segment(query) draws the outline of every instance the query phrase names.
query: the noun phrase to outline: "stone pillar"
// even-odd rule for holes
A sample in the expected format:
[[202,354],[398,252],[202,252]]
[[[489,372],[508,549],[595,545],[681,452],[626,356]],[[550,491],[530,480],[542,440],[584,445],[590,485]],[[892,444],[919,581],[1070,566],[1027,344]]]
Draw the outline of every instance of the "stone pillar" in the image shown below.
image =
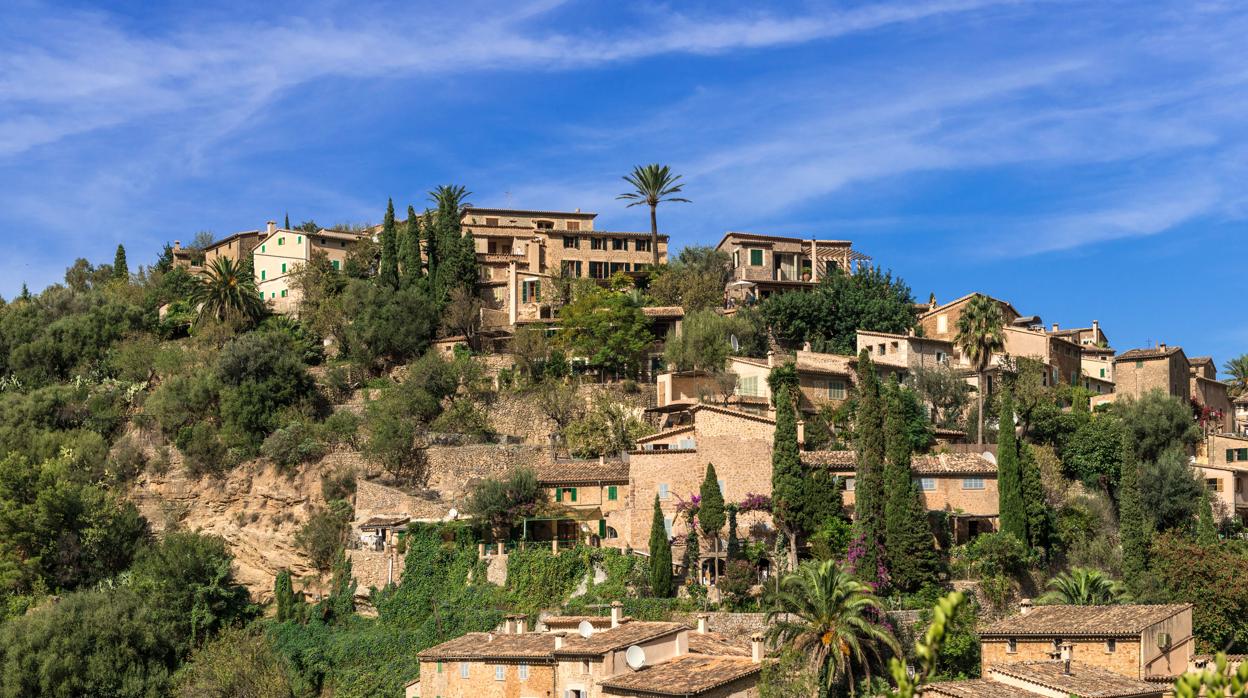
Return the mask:
[[502,540],[496,543],[497,554],[501,556],[501,555],[505,554],[505,544]]
[[478,545],[478,555],[479,559],[484,558],[486,554],[485,549],[485,543],[481,541]]

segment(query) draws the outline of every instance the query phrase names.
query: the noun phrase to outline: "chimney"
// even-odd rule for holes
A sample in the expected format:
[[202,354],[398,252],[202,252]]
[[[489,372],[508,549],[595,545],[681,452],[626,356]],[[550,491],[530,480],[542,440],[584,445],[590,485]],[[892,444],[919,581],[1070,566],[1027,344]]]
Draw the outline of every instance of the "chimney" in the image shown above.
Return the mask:
[[1052,323],[1052,333],[1053,331],[1055,333],[1059,331],[1059,324],[1057,323]]
[[768,367],[775,367],[775,352],[769,349],[766,355],[767,363]]
[[1064,675],[1069,676],[1071,675],[1071,667],[1073,656],[1074,647],[1072,643],[1061,644],[1060,650],[1061,658],[1063,665],[1063,671]]
[[1165,352],[1167,349],[1167,345],[1163,342],[1158,344],[1158,348],[1161,352]]
[[487,643],[492,642],[494,638],[495,634],[491,632],[487,634]]
[[500,627],[499,632],[504,635],[512,633],[513,616],[509,614],[504,617],[504,621]]
[[271,220],[266,222],[266,234],[273,234],[276,230],[276,222]]
[[600,455],[598,459],[599,465],[605,465],[605,455]]
[[699,613],[697,616],[697,632],[700,634],[707,634],[707,622],[709,617],[709,613]]
[[796,423],[797,431],[797,441],[799,445],[804,445],[805,439],[805,421],[800,419]]
[[516,616],[514,630],[515,634],[525,634],[527,631],[527,614],[518,614]]
[[1032,600],[1029,598],[1023,598],[1020,602],[1019,609],[1021,615],[1025,615],[1029,614],[1032,609]]
[[617,600],[612,602],[610,607],[611,609],[611,627],[615,628],[619,626],[621,622],[622,610],[623,604]]
[[1092,330],[1094,337],[1094,341],[1096,341],[1096,336],[1099,335],[1099,323],[1097,320],[1093,320],[1091,324]]
[[750,637],[751,645],[751,658],[754,663],[761,663],[764,652],[763,644],[764,640],[764,636],[760,633],[755,633]]
[[554,639],[554,650],[561,650],[564,644],[564,639],[568,632],[560,630],[553,633]]
[[175,240],[173,244],[173,251],[177,251],[181,249],[180,240]]

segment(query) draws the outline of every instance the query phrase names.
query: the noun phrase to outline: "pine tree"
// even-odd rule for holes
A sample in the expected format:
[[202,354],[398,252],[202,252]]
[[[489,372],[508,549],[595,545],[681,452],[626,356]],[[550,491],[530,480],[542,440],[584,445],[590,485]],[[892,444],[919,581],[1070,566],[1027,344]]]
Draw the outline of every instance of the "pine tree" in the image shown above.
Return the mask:
[[939,571],[939,562],[921,493],[914,481],[912,466],[912,443],[907,433],[906,415],[900,403],[900,387],[894,382],[889,385],[886,392],[885,430],[887,461],[885,468],[885,549],[891,585],[903,592],[913,592],[936,582]]
[[777,525],[789,539],[789,569],[796,569],[798,523],[804,484],[797,441],[796,418],[793,399],[786,384],[776,396],[776,421],[772,459],[772,513]]
[[1145,519],[1141,501],[1141,492],[1139,482],[1139,466],[1132,435],[1128,430],[1124,430],[1120,447],[1119,512],[1119,524],[1123,555],[1123,576],[1129,588],[1137,591],[1147,568],[1148,536],[1145,527]]
[[1022,489],[1022,481],[1018,450],[1015,437],[1013,401],[1009,390],[1002,391],[1000,406],[997,448],[1000,527],[1002,532],[1013,534],[1020,542],[1027,543],[1027,521]]
[[878,556],[886,541],[884,478],[883,472],[885,453],[884,419],[880,384],[868,351],[860,352],[857,366],[858,394],[855,418],[856,442],[855,515],[858,532],[864,543],[864,553],[857,565],[860,577],[867,582],[878,581],[878,571],[883,561]]
[[29,292],[27,284],[23,282],[20,293],[19,292],[18,300],[24,300],[28,301],[31,300],[31,293]]
[[380,238],[380,255],[378,279],[381,284],[393,289],[398,288],[399,282],[398,272],[397,237],[393,203],[392,198],[388,203],[388,207],[383,222],[383,228]]
[[409,205],[407,212],[407,219],[398,248],[398,254],[402,285],[409,286],[422,275],[420,219],[416,215],[413,207]]
[[1213,513],[1211,498],[1207,489],[1202,494],[1197,525],[1197,541],[1200,545],[1208,547],[1217,545],[1219,541],[1219,536]]
[[1041,474],[1031,444],[1019,443],[1019,465],[1021,473],[1021,489],[1025,512],[1028,543],[1032,548],[1047,548],[1051,537],[1052,527],[1052,516],[1047,502]]
[[119,244],[116,250],[112,273],[114,278],[125,281],[129,281],[129,272],[125,249],[123,245]]
[[687,581],[692,584],[700,584],[700,566],[701,560],[697,520],[697,509],[692,507],[686,510],[686,525],[688,533],[686,539],[686,547],[683,562],[686,572]]
[[289,215],[287,211],[284,218],[284,230],[291,230]]
[[728,532],[726,555],[727,561],[730,562],[739,558],[741,553],[738,534],[737,521],[738,508],[736,504],[727,504],[726,509]]
[[[718,547],[719,535],[725,523],[725,505],[715,469],[713,464],[708,464],[703,482],[700,488],[700,501],[698,515],[699,524],[702,532],[712,543],[712,553],[718,553]],[[718,576],[714,573],[713,578]]]
[[666,598],[672,596],[672,552],[669,538],[667,534],[664,517],[659,498],[656,493],[654,500],[652,520],[649,543],[650,563],[649,576],[651,595],[660,598]]

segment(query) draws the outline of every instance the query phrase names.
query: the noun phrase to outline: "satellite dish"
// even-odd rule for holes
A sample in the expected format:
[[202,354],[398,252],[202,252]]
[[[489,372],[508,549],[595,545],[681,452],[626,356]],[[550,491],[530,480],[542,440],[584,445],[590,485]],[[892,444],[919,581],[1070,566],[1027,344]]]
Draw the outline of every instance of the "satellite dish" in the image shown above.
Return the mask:
[[740,343],[736,335],[732,334],[730,337],[730,342],[733,352],[740,352]]
[[997,464],[997,460],[995,455],[989,451],[985,451],[982,455],[984,459],[990,462],[995,465]]
[[583,620],[578,626],[578,632],[581,637],[588,639],[594,634],[594,628],[591,622],[587,620]]
[[646,659],[644,650],[640,646],[632,645],[626,651],[626,661],[629,667],[634,670],[639,670],[645,666]]

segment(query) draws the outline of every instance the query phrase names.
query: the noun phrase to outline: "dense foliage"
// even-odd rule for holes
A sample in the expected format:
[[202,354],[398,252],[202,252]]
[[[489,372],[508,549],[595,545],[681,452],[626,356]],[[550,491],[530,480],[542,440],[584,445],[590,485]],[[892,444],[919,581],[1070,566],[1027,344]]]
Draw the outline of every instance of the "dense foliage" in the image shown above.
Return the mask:
[[799,347],[808,342],[815,351],[849,354],[855,350],[857,331],[862,330],[903,334],[914,326],[913,301],[910,289],[902,280],[877,268],[863,268],[854,273],[839,271],[824,276],[819,285],[809,293],[789,293],[773,295],[761,304],[761,313],[768,327],[778,340],[790,346]]

